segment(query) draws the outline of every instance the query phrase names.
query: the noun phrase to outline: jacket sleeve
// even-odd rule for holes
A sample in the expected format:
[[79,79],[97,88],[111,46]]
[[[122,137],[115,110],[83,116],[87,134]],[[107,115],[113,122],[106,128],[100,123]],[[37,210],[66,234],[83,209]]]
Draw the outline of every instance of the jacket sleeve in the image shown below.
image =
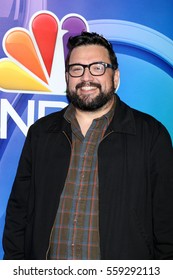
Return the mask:
[[173,151],[171,139],[166,129],[160,124],[160,131],[157,137],[154,142],[151,154],[151,174],[153,190],[153,223],[154,233],[155,255],[155,259],[173,259]]
[[29,130],[21,155],[16,175],[8,202],[6,211],[6,215],[4,231],[3,237],[4,259],[8,259],[12,260],[19,259],[25,259],[24,246],[24,240],[25,230],[27,222],[27,217],[28,199],[30,191],[31,181],[31,172],[32,168],[31,163],[31,139],[30,130]]

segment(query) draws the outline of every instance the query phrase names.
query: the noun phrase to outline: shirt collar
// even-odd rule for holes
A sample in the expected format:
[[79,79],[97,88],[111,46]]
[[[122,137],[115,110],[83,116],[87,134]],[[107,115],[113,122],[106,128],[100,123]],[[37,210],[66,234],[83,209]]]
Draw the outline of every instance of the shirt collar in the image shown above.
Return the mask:
[[[73,123],[76,122],[75,112],[75,108],[71,102],[70,104],[65,112],[64,117],[69,123]],[[108,122],[108,124],[110,123],[114,115],[116,104],[116,96],[114,97],[114,101],[113,105],[109,111],[105,114],[99,118],[95,119],[96,120],[100,120],[104,118],[106,118]]]

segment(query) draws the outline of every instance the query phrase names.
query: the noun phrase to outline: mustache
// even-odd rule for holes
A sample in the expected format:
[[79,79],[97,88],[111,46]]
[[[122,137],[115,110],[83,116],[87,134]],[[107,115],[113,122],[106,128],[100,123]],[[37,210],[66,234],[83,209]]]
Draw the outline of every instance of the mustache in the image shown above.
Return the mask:
[[97,83],[91,82],[82,82],[76,85],[76,90],[77,90],[82,87],[89,86],[91,86],[99,88],[101,91],[101,85]]

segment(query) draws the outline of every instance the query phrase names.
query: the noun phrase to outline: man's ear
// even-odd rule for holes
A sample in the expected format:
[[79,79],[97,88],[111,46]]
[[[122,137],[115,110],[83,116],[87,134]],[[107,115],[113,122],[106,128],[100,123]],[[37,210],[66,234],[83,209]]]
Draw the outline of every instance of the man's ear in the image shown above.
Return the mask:
[[119,86],[120,78],[120,73],[118,69],[116,69],[114,73],[114,87],[116,90]]

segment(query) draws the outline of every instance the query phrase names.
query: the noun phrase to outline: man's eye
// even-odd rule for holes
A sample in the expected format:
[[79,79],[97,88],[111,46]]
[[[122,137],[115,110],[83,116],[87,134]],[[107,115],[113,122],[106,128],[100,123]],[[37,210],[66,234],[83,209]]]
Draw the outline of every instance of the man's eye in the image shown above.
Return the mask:
[[98,65],[93,65],[93,70],[96,71],[102,71],[103,67],[102,65],[96,64]]
[[77,66],[76,66],[72,68],[73,73],[74,72],[81,71],[83,69],[81,67]]

